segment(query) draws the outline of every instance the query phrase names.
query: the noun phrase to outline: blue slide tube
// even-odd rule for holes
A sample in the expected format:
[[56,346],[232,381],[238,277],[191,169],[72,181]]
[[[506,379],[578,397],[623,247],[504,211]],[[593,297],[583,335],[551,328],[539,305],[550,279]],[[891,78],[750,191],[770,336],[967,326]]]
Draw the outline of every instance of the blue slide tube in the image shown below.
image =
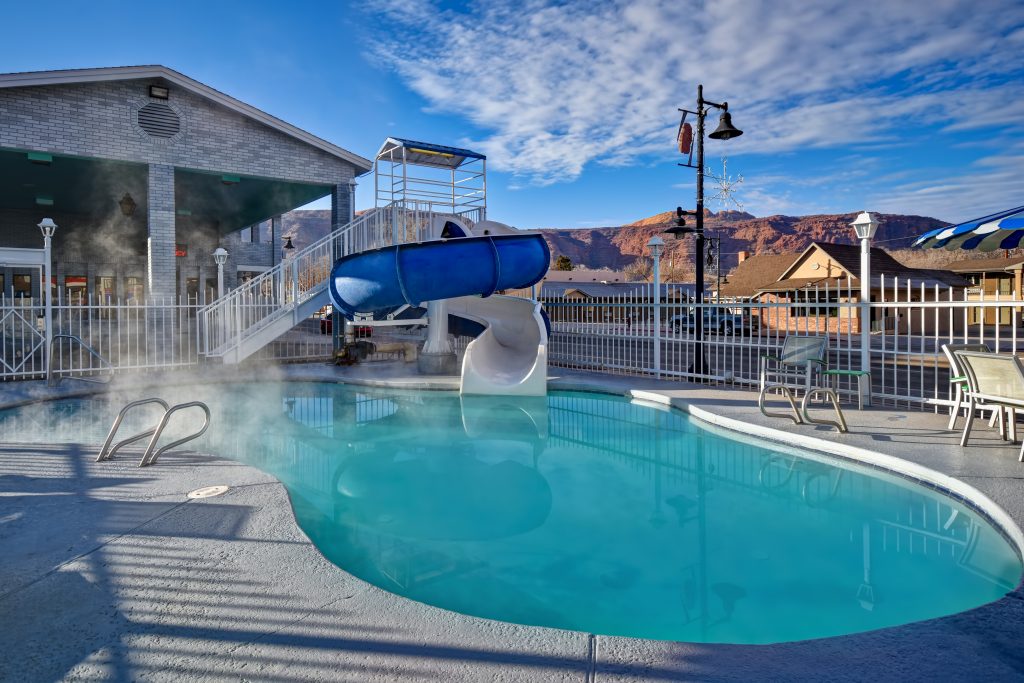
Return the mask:
[[550,250],[540,234],[524,234],[458,238],[392,246],[349,255],[338,260],[333,267],[328,285],[330,297],[336,310],[351,320],[356,314],[404,304],[416,306],[423,302],[473,295],[489,296],[499,290],[524,288],[534,285],[544,277],[550,263]]

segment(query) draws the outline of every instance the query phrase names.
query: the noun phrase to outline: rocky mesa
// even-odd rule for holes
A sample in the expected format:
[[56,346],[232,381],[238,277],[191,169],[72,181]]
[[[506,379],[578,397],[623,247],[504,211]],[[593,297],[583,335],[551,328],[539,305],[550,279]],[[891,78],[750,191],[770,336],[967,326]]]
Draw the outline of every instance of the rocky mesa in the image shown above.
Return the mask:
[[[747,250],[750,254],[799,252],[814,242],[855,243],[850,225],[856,213],[825,215],[756,217],[743,211],[713,211],[705,210],[705,229],[708,236],[721,238],[722,268],[724,273],[736,265],[738,252]],[[565,254],[576,267],[621,270],[648,254],[647,241],[675,223],[675,212],[664,212],[621,226],[585,229],[541,229],[555,257]],[[928,260],[929,254],[904,251],[918,235],[947,223],[931,217],[891,214],[876,214],[880,223],[874,242],[890,251],[899,251],[908,266]],[[326,234],[329,229],[329,211],[323,210],[292,211],[284,216],[284,235],[292,237],[294,245],[300,249]],[[688,236],[677,240],[666,235],[666,261],[685,272],[693,258],[694,239]],[[688,217],[688,224],[692,226],[693,218]]]

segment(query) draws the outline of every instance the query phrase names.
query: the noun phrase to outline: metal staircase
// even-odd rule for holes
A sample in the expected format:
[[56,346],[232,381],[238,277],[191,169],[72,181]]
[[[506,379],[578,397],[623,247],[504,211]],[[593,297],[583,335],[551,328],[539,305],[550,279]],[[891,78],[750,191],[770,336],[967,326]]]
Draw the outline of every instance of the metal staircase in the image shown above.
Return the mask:
[[233,290],[200,310],[203,356],[217,358],[228,364],[238,363],[287,332],[328,303],[327,281],[335,261],[345,255],[378,248],[428,239],[434,219],[452,214],[435,211],[432,203],[406,201],[371,210]]

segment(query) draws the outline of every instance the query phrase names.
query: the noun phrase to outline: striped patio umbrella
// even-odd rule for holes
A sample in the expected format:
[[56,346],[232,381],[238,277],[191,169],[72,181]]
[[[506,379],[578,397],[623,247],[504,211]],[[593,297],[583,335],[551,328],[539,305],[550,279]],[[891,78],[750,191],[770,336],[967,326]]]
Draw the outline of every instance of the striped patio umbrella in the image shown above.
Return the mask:
[[1024,239],[1024,206],[1012,209],[944,228],[935,229],[919,237],[912,246],[926,248],[938,248],[972,250],[985,252],[1017,248]]

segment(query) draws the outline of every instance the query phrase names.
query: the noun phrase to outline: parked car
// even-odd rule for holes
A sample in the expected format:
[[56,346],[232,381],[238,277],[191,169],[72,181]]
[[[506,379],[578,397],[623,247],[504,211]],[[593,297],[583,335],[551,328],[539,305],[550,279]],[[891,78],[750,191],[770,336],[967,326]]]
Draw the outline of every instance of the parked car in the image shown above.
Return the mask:
[[[320,309],[316,316],[319,317],[321,334],[331,334],[333,331],[333,307],[329,305]],[[372,336],[372,327],[365,325],[355,325],[353,331],[355,338],[366,338]]]
[[[727,307],[709,307],[703,309],[703,326],[705,332],[717,332],[723,334],[741,333],[748,328],[743,316],[732,312]],[[696,316],[692,310],[684,314],[673,316],[669,322],[672,329],[678,332],[685,330],[690,332],[696,329]]]

